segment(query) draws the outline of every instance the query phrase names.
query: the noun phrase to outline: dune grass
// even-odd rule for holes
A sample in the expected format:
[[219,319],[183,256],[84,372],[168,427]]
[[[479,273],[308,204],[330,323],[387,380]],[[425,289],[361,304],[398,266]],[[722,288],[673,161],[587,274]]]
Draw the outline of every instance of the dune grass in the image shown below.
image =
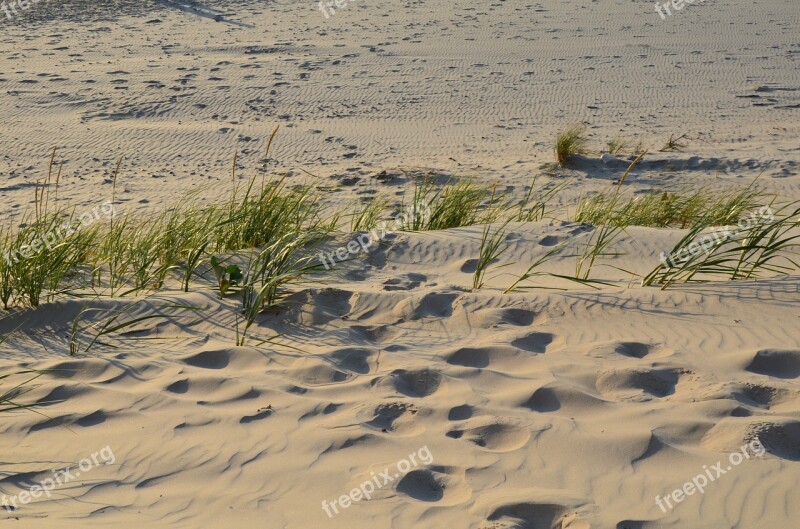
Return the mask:
[[629,142],[619,138],[613,138],[607,142],[607,150],[609,154],[614,155],[618,155],[623,153],[630,146]]
[[23,403],[18,400],[36,387],[31,383],[43,374],[40,370],[24,369],[1,375],[0,376],[0,412],[5,412],[23,409],[29,409],[34,408],[35,404]]
[[[578,258],[576,264],[575,278],[580,281],[588,282],[594,265],[598,259],[619,256],[621,253],[609,251],[612,246],[625,231],[629,224],[621,222],[613,222],[612,217],[599,218],[586,244],[582,253]],[[629,165],[617,184],[608,202],[608,210],[612,212],[616,210],[621,198],[621,189],[626,179],[632,170],[647,154],[646,149]]]
[[470,181],[448,182],[442,185],[437,185],[431,178],[419,178],[415,180],[410,203],[405,205],[404,212],[401,216],[400,231],[418,231],[441,230],[478,224],[484,221],[491,221],[492,215],[491,208],[480,208],[483,203],[491,199],[491,191]]
[[670,135],[670,137],[663,147],[660,150],[660,152],[665,152],[680,151],[688,146],[688,135],[684,133],[679,135],[675,134]]
[[567,186],[568,182],[562,182],[554,185],[536,186],[537,177],[534,177],[525,194],[519,201],[510,200],[504,210],[515,212],[511,218],[518,222],[532,222],[541,221],[553,213],[557,208],[550,206],[551,200],[563,189]]
[[480,249],[479,256],[476,262],[476,268],[473,277],[473,288],[479,289],[484,285],[486,272],[491,264],[492,264],[508,249],[508,245],[503,245],[506,239],[507,233],[508,220],[495,229],[491,231],[491,225],[487,224],[483,230]]
[[703,189],[694,192],[676,191],[650,192],[623,199],[615,192],[599,193],[583,199],[579,203],[575,217],[576,221],[597,225],[607,223],[618,227],[637,226],[668,228],[686,228],[702,220],[710,226],[736,223],[742,216],[764,202],[765,195],[751,186],[742,190],[716,193]]
[[557,136],[554,150],[556,161],[560,166],[563,166],[572,160],[577,155],[585,155],[589,153],[588,147],[588,141],[585,135],[586,127],[582,125],[576,125],[558,134]]
[[350,216],[350,232],[368,231],[374,228],[378,223],[382,215],[388,206],[388,202],[385,197],[378,196],[370,199],[367,203],[359,203]]
[[[34,208],[18,220],[19,227],[0,230],[0,251],[11,258],[0,258],[0,300],[4,308],[33,307],[60,296],[89,297],[139,295],[177,287],[188,293],[192,287],[217,289],[221,297],[231,295],[241,299],[242,329],[237,328],[236,344],[245,344],[260,313],[283,302],[288,294],[321,266],[312,257],[315,248],[337,228],[341,211],[326,219],[314,184],[289,185],[286,176],[248,180],[239,186],[234,155],[231,196],[204,204],[189,195],[159,214],[146,217],[125,213],[84,225],[78,210],[61,207],[57,198],[60,173],[35,188]],[[642,151],[623,175],[613,192],[597,194],[580,201],[575,220],[595,226],[578,255],[574,275],[543,272],[541,266],[565,246],[561,244],[533,262],[505,291],[520,290],[527,279],[547,275],[594,286],[593,271],[600,259],[619,255],[612,247],[631,225],[690,229],[672,252],[682,252],[708,226],[733,224],[767,198],[753,186],[721,194],[704,189],[692,192],[680,189],[625,197],[621,190],[624,180],[647,151]],[[399,229],[409,231],[442,230],[485,223],[472,287],[483,288],[488,271],[509,248],[505,243],[510,222],[538,222],[552,217],[554,198],[568,183],[538,185],[535,177],[521,197],[472,180],[451,179],[440,183],[429,177],[415,179],[404,200]],[[667,269],[655,269],[642,284],[667,286],[715,274],[737,279],[757,277],[760,272],[785,272],[797,263],[791,254],[796,248],[796,236],[788,234],[798,226],[786,209],[784,219],[767,227],[751,227],[734,248],[723,243],[713,247],[709,258],[693,257]],[[72,352],[86,352],[106,334],[127,328],[113,315],[99,327],[89,321],[90,310],[74,321]],[[389,206],[386,199],[378,196],[349,213],[350,231],[364,231],[375,227]],[[585,129],[578,125],[560,134],[555,149],[562,163],[586,151]],[[85,336],[90,328],[98,331],[87,347],[79,346],[79,335]],[[122,159],[118,160],[110,202],[113,208]],[[23,248],[33,249],[23,256],[18,251]],[[622,141],[608,147],[625,148]],[[671,138],[677,146],[683,137]],[[49,162],[53,173],[55,153]]]
[[707,234],[708,222],[704,220],[697,221],[672,248],[665,263],[653,269],[642,281],[642,286],[661,286],[662,290],[676,284],[723,279],[728,280],[741,280],[761,277],[764,272],[775,274],[788,274],[800,267],[800,203],[794,202],[777,207],[770,220],[750,222],[743,227],[730,227]]

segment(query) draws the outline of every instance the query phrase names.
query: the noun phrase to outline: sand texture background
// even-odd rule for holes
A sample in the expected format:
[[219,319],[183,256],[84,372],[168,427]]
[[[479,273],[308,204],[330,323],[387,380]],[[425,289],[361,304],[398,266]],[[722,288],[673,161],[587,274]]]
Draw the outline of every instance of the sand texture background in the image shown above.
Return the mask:
[[[787,200],[800,200],[800,7],[795,0],[705,0],[661,21],[650,1],[500,0],[483,3],[354,0],[326,19],[312,0],[267,2],[82,2],[38,3],[12,21],[0,20],[0,217],[8,227],[32,209],[35,183],[45,177],[53,147],[64,164],[59,199],[81,211],[111,197],[116,160],[123,156],[115,206],[124,213],[151,214],[190,192],[204,202],[230,193],[234,152],[240,183],[255,175],[288,174],[291,181],[314,183],[324,204],[341,208],[355,198],[386,194],[399,202],[416,174],[456,175],[521,194],[533,175],[569,183],[555,199],[565,212],[560,220],[512,224],[505,267],[480,290],[471,287],[483,226],[388,235],[376,250],[315,279],[257,320],[255,333],[281,336],[274,343],[236,345],[237,303],[206,285],[167,289],[143,303],[133,298],[60,299],[33,309],[4,312],[0,330],[18,336],[0,345],[0,375],[22,366],[51,371],[25,399],[41,406],[0,416],[0,495],[13,496],[107,446],[115,459],[0,517],[6,528],[248,528],[699,529],[797,529],[800,516],[800,274],[662,289],[639,286],[631,274],[647,274],[684,231],[632,226],[601,273],[602,289],[546,280],[542,289],[502,294],[510,278],[558,243],[577,248],[591,236],[587,226],[568,219],[580,197],[616,183],[630,162],[588,156],[566,169],[552,166],[555,133],[574,123],[587,123],[590,140],[598,147],[617,136],[655,148],[632,172],[625,188],[634,194],[685,185],[721,191],[752,183]],[[143,321],[87,354],[69,355],[70,324],[86,306],[110,310],[135,304],[135,316],[155,314],[166,304],[192,304],[197,312]],[[426,446],[432,459],[329,518],[321,507]],[[720,460],[727,472],[665,513],[654,503]],[[656,152],[671,133],[693,138],[683,152]],[[755,441],[766,450],[728,468],[730,454]],[[546,265],[555,274],[574,268],[575,254],[565,253]],[[281,125],[268,159],[263,154],[274,126]],[[349,240],[343,233],[328,250]]]

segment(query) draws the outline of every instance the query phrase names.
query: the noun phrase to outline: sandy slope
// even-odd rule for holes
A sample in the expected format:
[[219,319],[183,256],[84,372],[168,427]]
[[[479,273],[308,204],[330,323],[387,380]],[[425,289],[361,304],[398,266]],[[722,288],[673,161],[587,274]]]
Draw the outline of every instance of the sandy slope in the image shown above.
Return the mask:
[[[64,357],[69,324],[82,306],[78,301],[61,302],[2,322],[6,330],[20,325],[31,338],[15,341],[11,361],[54,370],[31,397],[41,402],[64,400],[41,408],[44,417],[29,412],[5,416],[0,444],[4,455],[2,490],[14,493],[108,445],[116,460],[55,491],[52,500],[28,504],[14,513],[16,527],[347,527],[440,527],[595,528],[762,527],[792,529],[799,513],[794,497],[800,480],[800,350],[798,339],[800,280],[793,278],[681,288],[664,292],[651,288],[608,287],[601,290],[541,291],[503,295],[495,287],[470,292],[469,258],[476,251],[480,230],[476,227],[444,232],[402,235],[372,254],[366,262],[350,263],[335,284],[312,286],[293,295],[286,308],[261,317],[256,335],[283,333],[282,346],[234,347],[235,301],[219,300],[213,292],[169,293],[134,313],[143,316],[167,300],[202,306],[202,312],[142,323],[108,348],[74,358]],[[768,453],[748,459],[665,515],[654,502],[756,438]],[[329,519],[321,507],[425,446],[433,459]],[[513,261],[545,235],[556,239],[573,228],[535,224],[514,228],[520,239],[508,259]],[[651,263],[647,241],[653,230],[632,230],[642,253],[625,257]],[[108,308],[129,301],[91,302]],[[555,269],[574,265],[567,256]],[[164,341],[124,341],[158,337]]]

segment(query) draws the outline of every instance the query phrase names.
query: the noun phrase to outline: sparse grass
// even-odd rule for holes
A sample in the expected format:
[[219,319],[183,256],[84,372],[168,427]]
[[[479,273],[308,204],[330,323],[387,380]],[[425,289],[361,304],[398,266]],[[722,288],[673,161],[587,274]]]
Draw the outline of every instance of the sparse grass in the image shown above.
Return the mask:
[[590,153],[587,147],[588,141],[585,135],[586,126],[580,125],[576,125],[558,134],[556,139],[555,150],[555,154],[556,162],[561,166],[566,164],[577,155],[584,155]]
[[[288,185],[286,176],[256,184],[255,177],[238,187],[236,157],[231,172],[234,183],[230,198],[202,205],[187,197],[171,209],[150,218],[127,214],[73,231],[27,258],[8,261],[0,257],[0,301],[6,309],[16,306],[37,306],[60,295],[121,297],[178,285],[187,293],[193,283],[205,281],[225,296],[240,297],[243,322],[241,333],[237,322],[236,344],[242,345],[253,336],[251,330],[259,314],[281,303],[308,274],[322,267],[313,258],[313,248],[337,227],[341,211],[324,221],[314,185]],[[546,275],[592,286],[599,282],[589,278],[600,259],[619,255],[612,247],[629,225],[690,228],[688,236],[673,249],[679,252],[708,226],[732,224],[764,201],[764,196],[753,187],[721,194],[704,189],[693,192],[675,190],[624,197],[620,190],[627,176],[647,151],[643,151],[629,167],[612,193],[601,193],[580,201],[575,220],[596,226],[578,254],[574,276],[544,272],[541,267],[564,247],[560,244],[535,260],[504,292],[522,289],[526,280]],[[436,183],[432,178],[418,178],[409,192],[400,229],[409,231],[440,230],[485,223],[472,287],[483,288],[488,270],[495,265],[508,248],[506,243],[508,223],[540,221],[551,215],[553,198],[568,184],[537,186],[535,177],[521,199],[471,180]],[[644,280],[647,285],[668,285],[717,274],[736,279],[757,277],[760,271],[781,272],[795,266],[796,224],[788,214],[775,228],[753,228],[732,248],[730,241],[711,250],[713,258],[684,260],[667,271],[656,269]],[[0,230],[0,251],[11,251],[44,239],[66,221],[76,224],[75,211],[57,207],[58,173],[54,196],[51,200],[51,176],[35,189],[34,211],[15,229]],[[73,323],[69,349],[73,353],[88,351],[107,336],[159,315],[137,317],[126,312],[108,313],[102,322],[88,323],[88,316],[96,309],[85,309]],[[362,205],[349,215],[351,231],[367,231],[376,225],[388,206],[386,199],[378,197]],[[587,153],[585,127],[576,126],[558,135],[556,151],[560,163],[567,163],[572,156]],[[628,148],[628,143],[616,139],[609,142],[609,151],[616,153]],[[670,137],[672,150],[682,148],[687,135]],[[111,193],[111,203],[115,199],[119,160]],[[230,259],[241,264],[244,256],[247,265],[226,264]],[[51,173],[56,165],[53,154],[50,161]]]
[[44,373],[40,371],[29,369],[25,369],[9,373],[0,376],[0,413],[16,410],[34,408],[33,404],[20,403],[18,399],[36,387],[30,384]]
[[607,150],[609,154],[616,155],[621,154],[625,150],[629,148],[629,142],[626,141],[619,138],[615,138],[607,142]]
[[536,187],[536,177],[534,177],[525,195],[515,204],[512,203],[508,205],[509,209],[516,210],[516,214],[512,219],[518,222],[534,222],[542,220],[554,210],[548,208],[548,204],[553,197],[567,185],[567,181],[551,186],[548,190],[546,186]]
[[666,144],[660,150],[660,152],[665,152],[680,151],[688,146],[688,141],[689,139],[687,134],[675,135],[677,134],[672,134]]
[[[584,248],[583,254],[577,259],[575,277],[579,281],[588,281],[594,265],[597,259],[622,255],[616,252],[610,252],[609,250],[613,244],[625,231],[627,224],[613,223],[607,217],[594,229]],[[631,163],[617,184],[609,205],[609,210],[614,212],[620,199],[620,191],[628,175],[648,152],[644,151]]]
[[506,229],[509,221],[507,221],[493,231],[492,232],[490,224],[486,226],[483,231],[479,256],[477,260],[476,267],[473,277],[473,288],[479,289],[483,286],[486,272],[491,264],[503,254],[508,249],[508,245],[503,245],[507,234]]
[[607,223],[620,227],[630,226],[665,227],[685,228],[702,219],[710,225],[723,225],[736,223],[742,216],[762,203],[764,194],[754,189],[752,185],[742,190],[723,193],[701,190],[693,192],[679,191],[668,191],[645,193],[622,200],[615,192],[595,194],[580,201],[576,214],[575,220],[596,225]]
[[388,204],[386,198],[378,196],[370,199],[366,204],[362,203],[358,204],[351,215],[350,228],[350,232],[364,231],[368,231],[372,229],[377,225],[380,218],[384,212]]
[[[142,217],[127,213],[101,223],[95,206],[94,220],[90,221],[91,213],[85,212],[78,219],[74,210],[58,209],[52,211],[51,188],[49,181],[36,186],[33,211],[17,220],[18,228],[9,226],[0,233],[0,284],[0,301],[6,310],[16,306],[36,306],[61,294],[83,296],[123,296],[162,289],[170,278],[179,280],[184,291],[188,291],[191,282],[213,253],[237,252],[250,248],[268,247],[288,234],[302,234],[306,245],[321,239],[337,224],[338,218],[322,221],[312,185],[286,186],[284,177],[275,181],[263,182],[256,191],[255,178],[249,181],[244,189],[234,188],[230,200],[200,206],[190,197],[180,200],[175,207],[156,216]],[[120,157],[115,172],[109,205],[114,203],[117,179],[122,161]],[[29,246],[34,249],[21,256],[17,251]],[[72,226],[65,232],[63,225]]]
[[267,247],[251,254],[251,259],[242,280],[241,294],[242,298],[242,310],[245,320],[244,327],[240,335],[237,327],[237,345],[244,345],[249,330],[261,312],[279,303],[288,293],[287,285],[296,283],[312,271],[320,269],[323,265],[316,262],[308,249],[309,239],[297,233],[288,233]]
[[759,277],[762,272],[786,274],[799,268],[798,257],[800,246],[800,208],[797,201],[779,207],[771,222],[752,222],[738,230],[725,229],[715,233],[701,236],[708,226],[708,222],[702,219],[693,225],[671,250],[668,263],[655,268],[642,281],[643,286],[661,285],[662,290],[672,285],[697,281],[706,281],[720,277],[730,280],[752,279]]
[[411,201],[401,216],[400,229],[404,231],[416,231],[441,230],[464,226],[468,226],[491,221],[493,213],[492,208],[481,209],[481,205],[486,201],[492,199],[488,189],[467,181],[437,185],[429,178],[415,180]]

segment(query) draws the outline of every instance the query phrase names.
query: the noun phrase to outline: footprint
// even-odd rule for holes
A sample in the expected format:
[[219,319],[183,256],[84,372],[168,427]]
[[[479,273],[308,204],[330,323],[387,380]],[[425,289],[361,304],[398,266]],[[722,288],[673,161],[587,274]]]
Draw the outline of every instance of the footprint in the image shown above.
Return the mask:
[[772,454],[780,458],[793,461],[800,461],[800,422],[793,421],[782,423],[765,423],[757,424],[752,430],[750,437],[754,436],[759,440],[768,453]]
[[394,342],[405,333],[395,326],[387,325],[366,326],[358,325],[354,325],[349,328],[350,332],[355,334],[354,338],[358,340],[365,340],[369,342],[378,343]]
[[412,290],[419,287],[419,286],[428,279],[425,275],[416,273],[409,273],[402,276],[389,279],[384,282],[384,290],[389,291],[403,291]]
[[375,350],[364,348],[353,347],[340,349],[333,352],[328,355],[334,362],[338,368],[344,370],[360,374],[367,374],[371,371],[370,359],[377,354]]
[[659,344],[651,344],[639,342],[614,342],[592,344],[585,352],[590,356],[598,358],[614,358],[620,356],[639,359],[646,358],[662,358],[672,355],[673,351]]
[[442,507],[463,504],[473,496],[464,470],[460,468],[436,465],[429,468],[420,468],[413,470],[404,476],[398,483],[395,489],[398,494],[406,496],[414,500],[431,503],[436,502],[436,507]]
[[432,502],[436,502],[442,499],[444,495],[445,484],[441,474],[437,474],[426,469],[412,471],[407,474],[401,479],[396,488],[397,491],[419,501]]
[[648,355],[652,351],[654,347],[648,344],[636,342],[620,342],[614,347],[614,351],[618,354],[625,356],[641,359]]
[[511,342],[511,345],[518,348],[529,352],[538,353],[545,353],[548,346],[553,343],[555,336],[548,333],[534,332],[516,339]]
[[446,434],[448,437],[466,440],[487,451],[494,452],[508,452],[519,449],[525,445],[531,437],[531,433],[528,430],[512,425],[500,423],[494,423],[489,425],[463,430],[452,430]]
[[785,379],[797,378],[800,374],[800,350],[786,350],[767,349],[758,351],[752,361],[746,368],[750,372],[773,377]]
[[743,404],[769,408],[774,405],[783,402],[789,394],[789,391],[765,385],[748,383],[743,385],[739,388],[731,393],[735,400]]
[[321,289],[308,289],[288,296],[291,304],[289,309],[284,312],[284,317],[290,322],[303,325],[323,325],[342,318],[351,312],[351,300],[353,293],[349,291],[332,288],[325,288]]
[[334,368],[326,364],[320,365],[294,370],[293,377],[297,380],[309,386],[318,386],[344,382],[348,381],[356,377],[354,374],[344,372]]
[[591,413],[608,403],[577,388],[561,385],[549,384],[536,390],[522,406],[541,413],[549,413],[561,410],[562,412],[571,414],[580,414]]
[[487,367],[491,364],[505,360],[513,359],[520,356],[518,350],[514,348],[500,345],[502,346],[472,347],[467,347],[461,348],[446,356],[446,360],[448,364],[476,368],[483,368]]
[[515,529],[552,529],[557,526],[557,522],[571,511],[564,505],[545,503],[522,502],[520,503],[511,503],[495,508],[487,518],[488,521],[497,521],[509,523],[507,527]]
[[477,269],[478,264],[480,259],[474,258],[469,259],[465,260],[460,269],[461,273],[473,274]]
[[465,404],[451,408],[448,414],[448,420],[453,421],[457,421],[466,420],[472,417],[475,409],[471,406]]
[[425,318],[449,318],[453,313],[453,305],[460,294],[442,293],[430,293],[420,297],[408,298],[400,301],[392,311],[392,315],[398,317],[413,321]]
[[376,407],[372,413],[372,419],[364,423],[365,426],[385,432],[394,432],[407,434],[410,430],[414,429],[413,418],[418,412],[418,408],[411,404],[396,402],[397,403],[382,404]]
[[540,320],[547,319],[531,310],[513,308],[499,309],[493,308],[474,311],[474,325],[479,328],[486,329],[495,328],[503,326],[514,326],[527,327],[532,325],[536,319]]
[[180,394],[184,394],[188,392],[189,388],[189,383],[188,379],[182,379],[174,382],[165,388],[166,391],[173,393]]
[[212,351],[204,351],[187,357],[182,360],[185,364],[205,369],[223,369],[228,366],[230,359],[230,352],[225,350],[214,350]]
[[544,237],[540,240],[538,244],[542,246],[549,247],[555,246],[561,242],[565,238],[558,236],[549,235]]
[[[421,398],[429,396],[438,390],[442,382],[443,378],[439,372],[432,369],[410,370],[399,369],[392,372],[388,378],[396,391],[406,396],[417,398]],[[377,382],[380,383],[388,379],[384,377]]]
[[621,401],[625,400],[642,401],[650,400],[650,397],[663,398],[674,393],[679,377],[680,371],[673,369],[640,370],[632,369],[606,371],[597,378],[596,387],[600,394]]

